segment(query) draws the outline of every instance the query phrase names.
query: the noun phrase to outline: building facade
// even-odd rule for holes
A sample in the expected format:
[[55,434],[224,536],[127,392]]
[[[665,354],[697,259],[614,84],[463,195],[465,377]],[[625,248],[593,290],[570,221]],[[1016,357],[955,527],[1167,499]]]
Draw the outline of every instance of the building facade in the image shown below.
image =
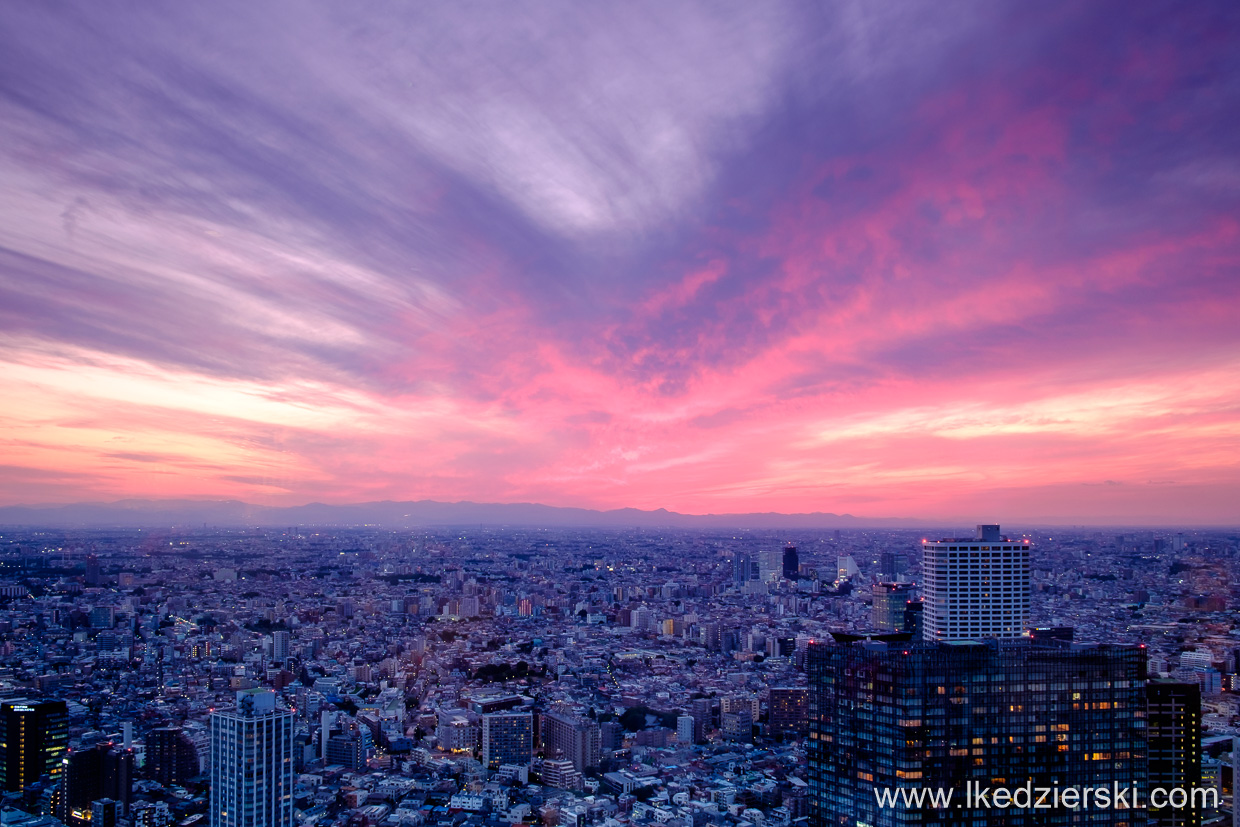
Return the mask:
[[331,765],[338,765],[354,771],[365,770],[367,758],[367,751],[360,733],[355,731],[335,735],[328,740],[326,764]]
[[782,575],[785,579],[792,580],[798,579],[799,575],[799,554],[796,546],[790,544],[785,546],[782,552]]
[[162,727],[150,730],[146,738],[146,768],[149,776],[165,785],[182,784],[199,773],[199,759],[196,747],[181,727]]
[[733,583],[738,589],[743,588],[748,581],[760,579],[760,561],[749,554],[742,553],[733,558],[732,564],[733,572]]
[[600,760],[600,732],[597,722],[584,718],[554,713],[543,714],[541,723],[542,747],[546,758],[553,760],[559,759],[571,761],[575,769],[579,772],[598,767]]
[[753,742],[753,725],[755,718],[753,713],[754,699],[750,697],[740,696],[729,696],[721,699],[720,727],[721,733],[726,740],[747,743]]
[[68,741],[68,716],[66,702],[59,700],[33,700],[13,699],[0,703],[0,789],[11,792],[21,791],[44,776],[55,782],[60,778]]
[[686,715],[682,714],[677,717],[677,739],[679,743],[688,745],[695,743],[695,719],[690,715]]
[[95,801],[106,800],[116,803],[123,813],[130,799],[132,786],[132,777],[135,761],[133,752],[108,742],[103,742],[93,747],[66,751],[61,763],[60,788],[56,803],[56,817],[71,827],[93,824],[92,807]]
[[879,582],[871,587],[872,600],[871,625],[877,630],[896,632],[909,630],[905,628],[906,606],[916,598],[916,588],[912,583]]
[[293,820],[293,717],[290,711],[277,708],[275,694],[269,690],[255,689],[238,692],[236,709],[214,713],[211,718],[211,827],[291,827]]
[[714,714],[714,703],[711,698],[704,697],[691,699],[689,713],[694,718],[694,733],[693,738],[695,743],[702,743],[706,738],[708,732],[713,728]]
[[772,687],[769,691],[769,727],[770,737],[777,739],[793,738],[803,736],[806,732],[808,720],[808,689],[804,687]]
[[1029,544],[1024,541],[1011,541],[1000,534],[998,525],[979,525],[973,539],[945,539],[923,542],[924,640],[931,641],[969,640],[985,638],[1016,638],[1023,635],[1028,622],[1030,601]]
[[436,735],[440,749],[449,752],[460,753],[473,753],[480,745],[480,726],[467,710],[440,709],[436,731]]
[[282,665],[287,661],[290,656],[290,633],[286,630],[277,630],[272,633],[272,660],[278,664]]
[[[1019,641],[978,642],[890,644],[872,641],[810,644],[808,658],[810,693],[808,758],[811,822],[818,827],[878,827],[935,822],[974,827],[1073,824],[1144,825],[1145,811],[1128,808],[1048,809],[984,806],[969,794],[970,789],[1084,787],[1132,790],[1146,788],[1145,649],[1103,645],[1077,649]],[[948,790],[954,798],[945,806],[902,799],[881,807],[878,800],[885,790]]]
[[1150,788],[1159,787],[1164,789],[1183,788],[1191,793],[1185,797],[1190,806],[1179,808],[1166,807],[1150,810],[1149,824],[1170,827],[1194,827],[1202,822],[1202,812],[1194,807],[1191,791],[1201,780],[1202,745],[1201,740],[1201,693],[1199,684],[1154,679],[1147,687],[1148,764]]
[[531,764],[533,753],[533,719],[531,713],[514,713],[487,714],[482,716],[482,763],[487,768],[493,770],[504,764],[523,766]]

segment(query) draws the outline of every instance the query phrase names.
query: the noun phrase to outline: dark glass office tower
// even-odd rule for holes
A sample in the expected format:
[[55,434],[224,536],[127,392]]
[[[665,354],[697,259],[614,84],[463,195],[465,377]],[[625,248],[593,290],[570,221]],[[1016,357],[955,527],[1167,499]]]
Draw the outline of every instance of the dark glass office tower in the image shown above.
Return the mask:
[[[1018,809],[965,799],[971,789],[1107,786],[1112,792],[1123,789],[1130,804],[1134,787],[1146,794],[1145,650],[1133,647],[1103,646],[1072,648],[1059,644],[991,640],[942,643],[888,644],[873,642],[810,644],[808,658],[810,693],[808,760],[812,825],[878,826],[935,823],[975,827],[1072,824],[1145,825],[1145,810],[1092,807],[1085,809]],[[879,806],[875,790],[951,789],[953,798],[948,806]]]
[[1199,684],[1154,679],[1147,687],[1149,780],[1150,788],[1160,787],[1164,789],[1182,788],[1189,792],[1185,797],[1189,806],[1179,808],[1167,807],[1150,810],[1149,824],[1154,825],[1195,827],[1202,822],[1202,811],[1193,805],[1192,788],[1201,782],[1201,701]]
[[905,628],[907,607],[916,596],[916,585],[908,583],[878,582],[871,587],[872,597],[871,626],[877,630],[896,632],[896,631],[910,631]]
[[743,588],[745,583],[752,580],[758,580],[760,576],[759,560],[747,554],[739,554],[732,560],[733,570],[733,582],[738,589]]
[[799,575],[799,556],[797,547],[790,544],[783,549],[782,558],[782,577],[789,580],[796,580]]
[[59,700],[9,700],[0,704],[0,789],[7,791],[21,791],[44,776],[54,781],[59,779],[68,739],[68,718],[66,702]]

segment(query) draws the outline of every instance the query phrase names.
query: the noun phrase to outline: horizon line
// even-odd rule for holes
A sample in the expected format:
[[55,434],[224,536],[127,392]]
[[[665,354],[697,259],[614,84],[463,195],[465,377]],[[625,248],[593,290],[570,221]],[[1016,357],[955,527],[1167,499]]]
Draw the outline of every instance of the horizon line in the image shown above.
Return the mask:
[[[762,511],[693,513],[676,511],[662,507],[650,509],[627,506],[606,509],[532,502],[483,502],[468,500],[375,500],[338,503],[314,501],[293,505],[266,505],[237,499],[151,498],[132,497],[114,500],[81,500],[70,502],[0,504],[0,526],[11,528],[152,528],[150,520],[128,523],[118,518],[138,516],[143,511],[125,504],[143,504],[149,517],[159,517],[161,505],[190,507],[229,506],[272,512],[314,508],[355,509],[378,506],[409,505],[488,508],[536,508],[564,512],[577,512],[613,518],[626,512],[657,518],[662,515],[679,520],[725,520],[731,516],[749,522],[786,518],[800,522],[818,517],[849,522],[848,526],[830,524],[786,526],[791,529],[855,529],[874,528],[915,530],[920,527],[971,526],[990,521],[955,517],[875,517],[825,511],[799,512]],[[304,526],[350,528],[366,527],[397,527],[402,525],[447,526],[502,526],[610,528],[695,528],[685,525],[641,523],[600,525],[564,522],[542,523],[537,521],[504,519],[496,515],[481,515],[482,519],[444,519],[420,520],[413,515],[362,518],[354,521],[290,522],[290,527]],[[999,523],[1036,529],[1113,528],[1223,530],[1240,528],[1240,523],[1187,522],[1173,519],[1132,521],[1110,515],[1072,519],[1045,515],[1026,519],[1013,517]],[[114,509],[123,512],[111,518],[101,515],[51,522],[8,522],[4,511],[56,512],[76,508]],[[180,528],[202,525],[217,528],[271,527],[271,523],[213,519],[180,518],[168,523],[159,523],[157,527]],[[775,530],[785,526],[736,524],[732,526],[704,526],[700,528],[726,528]]]

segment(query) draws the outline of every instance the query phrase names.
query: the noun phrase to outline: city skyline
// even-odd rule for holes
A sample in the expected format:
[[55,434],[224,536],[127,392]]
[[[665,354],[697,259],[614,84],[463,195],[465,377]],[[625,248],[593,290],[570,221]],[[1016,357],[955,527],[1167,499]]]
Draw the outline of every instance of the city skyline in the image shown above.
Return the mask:
[[507,10],[390,5],[359,11],[289,4],[163,9],[30,5],[6,8],[0,28],[0,238],[0,505],[176,498],[275,505],[433,500],[712,514],[779,512],[975,522],[1231,525],[1238,519],[1240,173],[1234,141],[1240,91],[1240,12],[1225,3],[1029,7],[981,3],[865,5],[526,6]]
[[[12,827],[160,827],[372,824],[381,827],[694,827],[906,823],[940,805],[915,796],[926,789],[957,793],[970,824],[1076,823],[1081,812],[1065,797],[1039,810],[997,797],[1003,789],[1127,790],[1127,804],[1149,802],[1151,824],[1231,824],[1240,756],[1239,538],[1234,530],[1017,529],[983,523],[936,553],[914,528],[797,530],[794,560],[787,531],[483,526],[445,528],[327,527],[7,528],[0,534],[0,684],[7,696],[6,823]],[[919,595],[932,604],[944,595],[964,608],[935,641],[924,640]],[[1108,802],[1088,807],[1090,822],[1146,823]],[[1013,638],[984,619],[1005,614],[1015,608],[1028,634]],[[1004,562],[1013,544],[1029,550],[1027,565]]]

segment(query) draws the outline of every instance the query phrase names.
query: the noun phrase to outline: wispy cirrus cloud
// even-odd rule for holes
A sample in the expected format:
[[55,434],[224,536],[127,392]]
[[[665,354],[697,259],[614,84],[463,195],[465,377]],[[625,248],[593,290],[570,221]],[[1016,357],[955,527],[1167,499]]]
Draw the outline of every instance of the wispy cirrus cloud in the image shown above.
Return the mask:
[[226,496],[279,502],[426,497],[711,510],[820,510],[960,516],[1001,505],[1011,515],[1162,514],[1220,521],[1236,488],[1237,334],[1230,309],[1240,304],[1234,135],[1240,79],[1237,12],[1220,5],[1017,9],[970,2],[924,10],[902,4],[850,3],[828,6],[717,4],[599,8],[557,4],[515,8],[232,4],[164,10],[15,6],[0,34],[0,374],[7,387],[0,438],[12,468],[0,481],[5,500],[116,495]]

